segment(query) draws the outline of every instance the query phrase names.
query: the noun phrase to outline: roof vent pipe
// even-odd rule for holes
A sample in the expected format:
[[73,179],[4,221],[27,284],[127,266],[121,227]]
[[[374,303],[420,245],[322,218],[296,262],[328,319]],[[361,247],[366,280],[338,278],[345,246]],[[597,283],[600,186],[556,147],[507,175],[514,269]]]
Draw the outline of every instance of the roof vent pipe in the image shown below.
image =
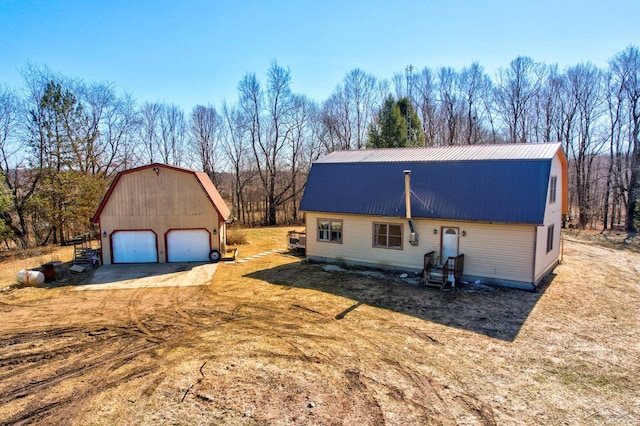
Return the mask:
[[405,180],[405,194],[406,214],[406,218],[408,222],[410,228],[410,232],[409,243],[412,245],[418,245],[418,235],[414,227],[411,214],[411,195],[410,178],[411,170],[404,170]]

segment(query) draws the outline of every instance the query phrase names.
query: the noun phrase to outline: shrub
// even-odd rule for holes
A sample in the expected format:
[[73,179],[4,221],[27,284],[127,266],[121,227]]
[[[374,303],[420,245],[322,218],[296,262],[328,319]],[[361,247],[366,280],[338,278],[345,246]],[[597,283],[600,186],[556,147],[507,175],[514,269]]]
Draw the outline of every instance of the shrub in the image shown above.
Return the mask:
[[243,245],[248,243],[247,234],[243,231],[239,229],[227,229],[227,245]]

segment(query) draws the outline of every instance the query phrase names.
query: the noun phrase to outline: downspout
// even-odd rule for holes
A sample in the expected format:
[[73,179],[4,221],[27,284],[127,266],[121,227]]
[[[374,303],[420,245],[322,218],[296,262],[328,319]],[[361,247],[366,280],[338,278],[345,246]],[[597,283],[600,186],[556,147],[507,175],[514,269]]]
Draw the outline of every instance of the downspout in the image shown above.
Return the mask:
[[405,196],[406,214],[406,218],[409,224],[410,232],[409,243],[412,245],[418,245],[418,235],[416,231],[412,220],[411,209],[411,195],[410,178],[411,170],[404,170],[405,180]]

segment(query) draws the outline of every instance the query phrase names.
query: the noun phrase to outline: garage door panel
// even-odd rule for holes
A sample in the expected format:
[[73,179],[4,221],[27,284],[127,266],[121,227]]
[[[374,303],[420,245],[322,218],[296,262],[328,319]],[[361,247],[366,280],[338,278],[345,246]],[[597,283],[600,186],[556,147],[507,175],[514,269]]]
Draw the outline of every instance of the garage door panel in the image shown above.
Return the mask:
[[180,230],[172,230],[167,233],[167,257],[168,262],[208,261],[209,252],[211,251],[210,234],[207,230],[201,229],[182,229]]
[[157,241],[156,234],[151,231],[115,231],[111,238],[113,258],[113,263],[158,263],[157,248]]

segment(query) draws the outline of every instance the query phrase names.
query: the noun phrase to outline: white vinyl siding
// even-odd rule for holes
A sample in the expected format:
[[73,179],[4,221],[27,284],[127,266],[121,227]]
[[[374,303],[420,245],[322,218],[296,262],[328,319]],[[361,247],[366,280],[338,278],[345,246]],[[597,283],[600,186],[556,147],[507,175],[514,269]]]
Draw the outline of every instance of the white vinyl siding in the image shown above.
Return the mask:
[[[558,261],[560,254],[561,226],[562,226],[562,202],[553,202],[551,196],[551,186],[550,191],[546,206],[543,226],[539,227],[537,231],[536,249],[535,272],[534,282],[538,282]],[[562,166],[559,157],[556,155],[552,161],[550,173],[550,180],[556,177],[555,188],[556,186],[556,200],[561,201],[563,184],[562,179]],[[553,233],[552,240],[548,241],[550,227],[553,227]],[[550,245],[551,250],[547,250]]]
[[[402,218],[392,219],[385,218],[383,222],[379,216],[340,215],[344,229],[349,229],[341,245],[319,243],[314,239],[307,239],[307,256],[336,261],[343,261],[401,268],[412,270],[421,270],[425,253],[433,250],[439,256],[441,237],[440,232],[442,225],[460,229],[459,246],[459,253],[465,255],[465,263],[464,274],[475,276],[532,283],[535,237],[535,227],[530,225],[510,225],[460,222],[414,219],[414,224],[419,235],[419,246],[405,244],[409,234],[407,220]],[[403,226],[403,250],[381,250],[372,246],[372,227],[374,223],[393,223]],[[315,228],[319,214],[307,211],[307,229]],[[435,228],[437,233],[432,233]]]
[[535,226],[504,225],[498,224],[459,224],[460,232],[465,231],[464,238],[460,233],[458,253],[465,255],[463,273],[467,275],[531,283],[532,277],[534,254]]

